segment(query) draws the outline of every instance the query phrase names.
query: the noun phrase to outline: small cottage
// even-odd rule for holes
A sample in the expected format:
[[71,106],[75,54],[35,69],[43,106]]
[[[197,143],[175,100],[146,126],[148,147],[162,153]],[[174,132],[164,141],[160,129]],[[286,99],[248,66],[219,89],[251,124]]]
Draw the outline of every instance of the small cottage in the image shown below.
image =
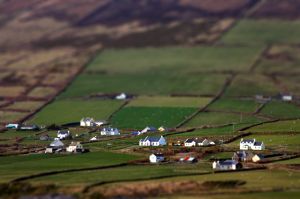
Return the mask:
[[62,151],[64,146],[63,142],[62,142],[58,139],[57,138],[51,143],[50,144],[47,148],[46,147],[45,153],[53,153],[57,152]]
[[124,93],[122,93],[118,95],[114,98],[118,100],[123,100],[127,99],[127,95]]
[[158,137],[154,137],[148,136],[145,138],[140,140],[139,142],[139,146],[163,146],[167,144],[165,138],[162,136]]
[[66,149],[67,152],[74,153],[80,153],[84,151],[84,149],[81,143],[80,145],[80,142],[71,142],[71,143]]
[[57,133],[57,137],[61,140],[66,139],[72,136],[71,135],[71,134],[69,130],[59,130]]
[[222,170],[224,171],[229,170],[238,170],[242,168],[242,164],[234,160],[227,160],[223,161],[214,161],[212,165],[212,168],[215,170]]
[[101,135],[112,136],[120,135],[120,133],[118,129],[117,128],[113,128],[107,127],[109,128],[103,128],[100,133]]
[[155,132],[156,132],[157,129],[154,127],[148,127],[148,126],[144,128],[141,132],[142,133]]
[[149,157],[150,164],[151,163],[158,163],[164,161],[164,155],[160,153],[153,153],[155,154],[151,154]]
[[11,124],[7,124],[5,127],[8,129],[18,129],[19,125],[20,124],[9,123]]
[[82,118],[80,121],[80,126],[85,127],[94,127],[101,126],[107,123],[107,122],[103,120],[99,120],[99,121],[94,120],[94,118],[86,117],[87,118]]

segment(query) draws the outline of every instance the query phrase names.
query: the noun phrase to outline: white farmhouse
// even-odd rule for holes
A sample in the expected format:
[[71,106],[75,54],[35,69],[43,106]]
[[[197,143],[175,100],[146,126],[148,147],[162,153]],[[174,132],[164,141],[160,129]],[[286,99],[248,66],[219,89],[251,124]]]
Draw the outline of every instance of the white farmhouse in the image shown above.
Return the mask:
[[154,137],[148,136],[145,138],[140,140],[139,142],[139,146],[163,146],[167,144],[165,138],[162,136],[158,137]]
[[113,128],[107,127],[109,128],[103,128],[100,133],[101,135],[105,135],[110,136],[120,135],[120,133],[118,129],[117,128]]
[[247,140],[241,139],[240,144],[240,150],[264,150],[265,148],[265,146],[263,142],[259,142],[254,139],[249,139]]
[[151,163],[158,163],[164,161],[164,157],[163,154],[159,154],[158,153],[154,154],[151,154],[149,157],[150,164]]
[[61,140],[68,138],[72,135],[71,134],[69,130],[59,130],[57,133],[57,137]]
[[215,170],[237,170],[242,168],[242,165],[238,162],[234,160],[227,160],[223,161],[214,161],[212,165],[212,168]]
[[54,153],[59,150],[62,150],[64,146],[64,144],[57,138],[51,143],[50,144],[47,148],[46,147],[45,153]]
[[81,142],[71,142],[71,143],[66,149],[67,152],[75,153],[79,152],[83,152],[84,150],[83,146],[81,146],[83,145],[79,143]]

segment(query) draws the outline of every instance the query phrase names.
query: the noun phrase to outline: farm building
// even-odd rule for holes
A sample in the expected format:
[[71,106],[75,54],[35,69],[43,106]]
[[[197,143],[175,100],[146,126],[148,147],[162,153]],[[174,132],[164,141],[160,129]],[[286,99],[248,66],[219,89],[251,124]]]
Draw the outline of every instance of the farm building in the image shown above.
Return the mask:
[[68,138],[72,135],[71,134],[69,130],[59,130],[57,133],[57,137],[61,140]]
[[154,132],[157,130],[155,127],[148,127],[148,126],[144,128],[141,132],[141,133]]
[[163,136],[157,137],[152,137],[148,136],[145,138],[140,140],[139,142],[139,146],[162,146],[166,145],[166,141],[164,137]]
[[247,140],[241,139],[240,144],[240,150],[264,150],[265,148],[264,144],[263,142],[259,142],[254,139],[251,139]]
[[255,154],[252,158],[252,162],[257,162],[261,161],[264,157],[262,154]]
[[113,128],[109,127],[107,128],[103,128],[100,133],[101,135],[105,135],[110,136],[120,135],[120,133],[118,129],[117,128]]
[[242,168],[242,167],[241,163],[238,162],[234,160],[226,160],[224,161],[214,161],[212,165],[212,168],[215,170],[237,170]]
[[164,161],[164,155],[160,153],[153,153],[155,154],[151,154],[149,157],[150,164],[151,163],[158,163]]
[[90,137],[90,141],[97,141],[99,139],[97,138],[99,137],[95,136],[91,138]]
[[5,127],[8,129],[18,129],[19,125],[20,124],[16,124],[10,123],[11,124],[7,124]]
[[124,93],[122,93],[120,94],[116,96],[115,95],[115,99],[119,100],[123,100],[127,99],[127,95]]
[[108,122],[100,120],[98,121],[94,120],[94,118],[86,117],[87,118],[82,118],[80,121],[80,126],[85,127],[90,127],[101,126],[107,123]]
[[51,144],[50,142],[50,145],[46,148],[45,153],[54,153],[62,150],[64,146],[63,141],[62,143],[59,139],[55,139]]
[[36,125],[19,125],[18,128],[18,130],[23,131],[37,131],[41,129]]
[[179,162],[191,163],[195,163],[198,162],[197,158],[196,158],[192,156],[185,156],[187,157],[183,157],[179,159]]
[[207,139],[202,139],[204,140],[199,140],[198,142],[198,146],[207,146],[214,145],[216,144],[212,141]]
[[232,157],[232,161],[233,160],[240,162],[244,162],[251,161],[253,156],[254,156],[252,152],[244,151],[238,151],[234,153]]
[[197,139],[189,138],[190,139],[186,139],[184,143],[184,146],[187,147],[194,147],[198,144],[198,140]]
[[83,145],[79,143],[81,142],[71,142],[71,143],[66,149],[67,152],[75,153],[79,152],[83,152],[84,150],[83,146],[81,146]]

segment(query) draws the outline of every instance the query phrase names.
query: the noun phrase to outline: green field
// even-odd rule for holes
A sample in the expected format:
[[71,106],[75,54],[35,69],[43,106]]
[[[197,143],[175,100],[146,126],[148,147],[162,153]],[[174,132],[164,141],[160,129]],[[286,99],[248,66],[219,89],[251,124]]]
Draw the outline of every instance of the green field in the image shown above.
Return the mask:
[[6,182],[15,178],[28,175],[37,174],[42,172],[57,171],[69,169],[82,168],[105,166],[117,164],[126,162],[132,160],[139,158],[133,155],[112,153],[113,152],[106,152],[102,151],[100,152],[93,152],[85,154],[69,155],[56,155],[52,154],[48,155],[44,154],[38,154],[30,155],[16,156],[0,157],[0,166],[1,182]]
[[293,104],[282,102],[277,101],[274,101],[267,103],[263,109],[261,111],[262,114],[268,115],[275,118],[281,119],[296,118],[300,118],[300,107]]
[[223,98],[216,101],[208,107],[209,110],[226,111],[238,112],[251,113],[256,111],[256,109],[261,105],[259,104],[253,100],[245,100],[231,99]]
[[150,73],[134,74],[81,74],[72,84],[60,97],[64,98],[86,96],[97,93],[119,93],[124,92],[132,94],[151,95],[185,94],[196,95],[216,95],[220,91],[222,86],[228,77],[228,75],[218,74],[209,76],[201,74],[192,74],[185,76],[178,74],[152,74]]
[[300,132],[300,120],[288,120],[284,121],[281,121],[269,123],[267,123],[257,126],[251,128],[246,131],[253,132],[259,132],[257,133],[264,132],[275,132],[273,133],[280,132]]
[[130,101],[131,102],[125,106],[130,107],[191,107],[200,108],[206,106],[212,99],[213,98],[205,97],[177,97],[157,96],[140,96],[136,98]]
[[230,44],[250,44],[248,45],[256,44],[261,45],[265,44],[282,43],[299,43],[300,27],[300,21],[291,21],[269,20],[240,20],[237,25],[222,38],[222,42]]
[[271,96],[275,95],[279,93],[279,91],[271,80],[271,79],[265,76],[257,74],[249,75],[245,75],[241,74],[236,76],[229,87],[226,91],[224,95],[224,96],[229,97],[238,97],[242,96],[253,97],[256,95],[260,95],[262,94],[267,96]]
[[58,184],[68,185],[69,184],[84,184],[88,183],[90,184],[98,182],[105,182],[127,180],[136,180],[149,179],[157,177],[166,177],[179,175],[188,174],[192,172],[196,174],[198,173],[210,171],[210,165],[206,164],[198,165],[187,165],[189,164],[179,165],[180,164],[174,165],[143,165],[129,166],[117,168],[101,170],[97,171],[88,171],[62,174],[39,178],[38,178],[30,182],[39,183],[48,182]]
[[163,71],[168,71],[168,73],[181,72],[186,73],[200,71],[222,71],[226,70],[241,71],[247,71],[262,49],[257,47],[224,47],[220,46],[214,47],[204,46],[202,47],[175,47],[153,48],[134,49],[116,50],[107,50],[100,54],[88,67],[87,71],[102,71],[110,73],[147,73],[151,71],[156,71],[156,73],[160,73]]
[[194,117],[188,122],[183,126],[188,127],[199,127],[205,125],[217,125],[236,124],[241,124],[239,123],[246,124],[250,124],[257,123],[261,122],[261,120],[255,117],[250,115],[240,114],[227,113],[217,112],[201,112]]
[[184,120],[198,109],[194,108],[185,108],[163,107],[125,107],[112,116],[111,121],[112,125],[121,128],[125,128],[142,129],[148,126],[153,126],[157,128],[161,126],[164,126],[169,128],[174,127]]
[[110,115],[122,106],[123,102],[119,101],[109,100],[78,100],[75,99],[71,100],[58,100],[50,104],[32,118],[30,122],[42,125],[59,124],[74,122],[78,122],[84,117],[92,117],[97,120],[103,120],[107,119]]

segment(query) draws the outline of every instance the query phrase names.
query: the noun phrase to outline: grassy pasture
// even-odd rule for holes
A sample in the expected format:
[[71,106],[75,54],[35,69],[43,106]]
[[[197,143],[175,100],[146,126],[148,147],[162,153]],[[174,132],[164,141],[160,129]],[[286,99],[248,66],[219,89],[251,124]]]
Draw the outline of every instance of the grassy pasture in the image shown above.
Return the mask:
[[[281,198],[297,199],[299,196],[300,192],[298,191],[275,191],[273,192],[255,192],[251,193],[229,194],[223,194],[211,195],[206,198],[211,199],[248,199],[252,198],[261,199],[283,199]],[[185,198],[188,199],[189,197]],[[175,196],[174,198],[176,198]]]
[[300,120],[288,120],[284,121],[281,121],[269,123],[267,123],[257,126],[251,128],[246,131],[253,132],[261,133],[264,132],[275,132],[273,133],[280,132],[300,132]]
[[293,159],[285,160],[277,162],[277,163],[284,164],[300,164],[300,158],[295,158]]
[[123,104],[123,102],[111,100],[57,100],[47,106],[29,121],[33,123],[47,125],[55,123],[56,124],[62,124],[72,122],[79,122],[81,118],[86,117],[93,117],[100,120],[102,119],[106,119]]
[[287,119],[288,118],[300,118],[300,107],[297,106],[289,103],[282,102],[276,101],[272,101],[265,105],[265,106],[261,111],[261,113],[267,115],[271,116],[275,118]]
[[238,114],[213,112],[202,112],[197,115],[184,125],[186,127],[197,127],[205,125],[218,125],[233,124],[237,124],[241,123],[246,124],[251,124],[256,123],[261,121],[261,120],[253,116],[246,115],[242,114]]
[[291,46],[285,45],[274,45],[268,50],[267,55],[263,56],[263,60],[259,63],[255,69],[255,71],[265,73],[289,73],[291,74],[300,71],[299,65],[300,63],[300,48],[298,47]]
[[116,93],[124,92],[133,94],[150,95],[159,95],[180,94],[216,95],[220,91],[222,86],[228,77],[228,75],[217,74],[208,76],[203,74],[192,74],[185,76],[178,74],[163,74],[144,73],[140,74],[91,74],[81,74],[61,96],[63,98],[85,96],[96,93]]
[[205,97],[177,97],[159,96],[155,96],[151,97],[147,96],[140,96],[135,99],[131,100],[127,107],[191,107],[200,108],[206,106],[212,99],[213,98]]
[[271,81],[272,80],[267,77],[262,75],[256,74],[252,74],[254,75],[238,75],[233,81],[227,90],[226,90],[224,95],[227,97],[252,96],[254,96],[258,94],[268,95],[270,96],[275,95],[279,93],[279,91]]
[[7,123],[16,121],[21,119],[26,116],[27,113],[17,112],[4,111],[0,111],[0,120],[1,122],[5,122]]
[[29,110],[31,111],[35,110],[40,107],[44,104],[44,102],[34,101],[18,101],[16,102],[11,105],[5,107],[5,108],[12,109]]
[[262,48],[254,47],[227,47],[217,46],[211,47],[207,46],[205,47],[174,47],[152,48],[137,49],[115,50],[107,50],[100,54],[88,67],[87,71],[105,71],[111,73],[126,73],[149,72],[150,70],[158,72],[162,70],[169,71],[193,72],[198,71],[222,71],[226,70],[241,71],[247,71],[260,52]]
[[50,182],[52,183],[65,185],[72,184],[78,184],[80,185],[88,183],[104,182],[118,180],[132,180],[134,179],[139,180],[152,178],[157,177],[174,176],[187,173],[191,173],[191,170],[196,173],[199,173],[210,170],[210,165],[201,163],[203,165],[197,164],[198,165],[188,164],[166,165],[146,165],[128,166],[120,168],[107,169],[103,170],[95,171],[89,171],[69,173],[49,176],[35,179],[29,182],[37,183]]
[[[300,136],[299,134],[289,135],[282,135],[278,134],[280,135],[253,135],[245,137],[243,138],[246,139],[250,139],[254,138],[258,141],[263,141],[267,149],[277,149],[294,150],[298,151],[300,148]],[[238,147],[239,145],[240,140],[237,140],[237,141],[230,143],[229,146],[234,146]]]
[[141,129],[147,126],[153,126],[157,128],[161,126],[170,127],[174,127],[186,118],[197,110],[196,108],[189,108],[159,107],[125,107],[112,116],[111,123],[115,126],[121,128],[128,128]]
[[231,99],[223,98],[216,101],[208,107],[209,110],[228,111],[241,112],[248,113],[255,112],[255,111],[259,106],[260,105],[253,100],[245,100]]
[[294,76],[278,76],[279,82],[280,80],[283,84],[288,90],[290,92],[295,95],[299,95],[300,93],[300,80],[298,76],[298,75]]
[[224,36],[221,40],[225,43],[232,44],[257,44],[261,45],[265,44],[282,43],[299,43],[300,27],[300,21],[292,21],[270,20],[241,20],[237,25],[226,34]]
[[70,169],[79,168],[83,168],[101,166],[105,166],[117,164],[129,161],[137,158],[137,156],[125,154],[120,154],[109,152],[93,152],[85,154],[68,155],[40,154],[30,155],[16,156],[0,157],[0,166],[1,182],[6,182],[15,178],[23,176],[28,175],[51,171]]

